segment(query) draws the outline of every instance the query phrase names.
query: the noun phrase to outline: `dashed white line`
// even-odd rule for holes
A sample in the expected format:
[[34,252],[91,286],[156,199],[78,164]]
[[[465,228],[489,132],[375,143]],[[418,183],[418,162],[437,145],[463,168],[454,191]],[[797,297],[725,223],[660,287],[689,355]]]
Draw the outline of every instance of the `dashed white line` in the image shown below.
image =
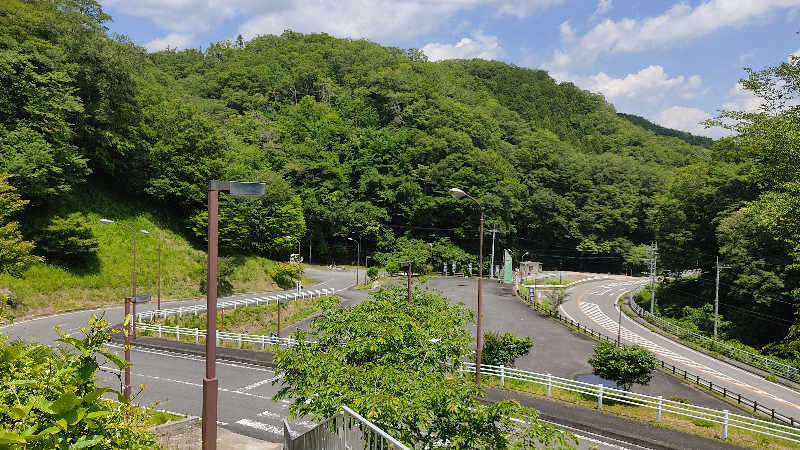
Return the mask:
[[283,429],[280,427],[274,425],[252,420],[246,418],[238,421],[235,423],[237,424],[245,426],[263,431],[273,433],[282,436],[283,434]]

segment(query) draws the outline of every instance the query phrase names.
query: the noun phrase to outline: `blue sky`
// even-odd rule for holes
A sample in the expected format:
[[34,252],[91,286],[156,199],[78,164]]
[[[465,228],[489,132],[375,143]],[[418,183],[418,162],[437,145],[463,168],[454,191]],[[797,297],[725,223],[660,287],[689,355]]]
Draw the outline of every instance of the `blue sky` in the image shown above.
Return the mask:
[[110,31],[127,35],[150,51],[166,48],[207,47],[209,43],[242,35],[247,39],[263,34],[280,34],[285,28],[300,32],[326,32],[337,37],[364,38],[386,45],[421,48],[431,60],[475,57],[500,60],[525,67],[546,69],[558,81],[571,81],[589,91],[601,93],[622,112],[638,114],[662,125],[714,137],[725,135],[724,130],[704,128],[697,123],[723,109],[751,110],[758,107],[758,101],[738,87],[738,80],[744,76],[744,67],[761,68],[787,60],[791,54],[800,54],[800,0],[697,0],[693,1],[627,0],[311,0],[298,1],[284,0],[100,0],[105,10],[113,16]]

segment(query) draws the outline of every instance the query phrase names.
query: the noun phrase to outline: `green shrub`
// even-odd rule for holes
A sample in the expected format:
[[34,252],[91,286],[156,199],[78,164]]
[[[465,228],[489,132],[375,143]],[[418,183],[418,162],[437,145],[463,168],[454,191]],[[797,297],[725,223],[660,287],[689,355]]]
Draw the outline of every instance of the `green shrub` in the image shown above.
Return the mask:
[[400,272],[400,268],[398,262],[394,261],[390,261],[385,264],[385,268],[386,270],[390,275],[396,273]]
[[42,229],[36,240],[38,250],[51,260],[62,263],[73,264],[86,264],[96,257],[99,243],[86,219],[80,213],[73,213],[66,217],[56,216]]
[[[103,346],[117,330],[112,331],[105,320],[92,316],[87,327],[80,329],[86,336],[81,339],[62,334],[59,341],[72,347],[73,351],[56,351],[45,345],[36,345],[17,342],[10,344],[0,337],[0,448],[17,449],[96,448],[102,449],[121,448],[155,448],[154,436],[147,431],[148,419],[144,411],[125,399],[119,392],[107,387],[98,387],[95,383],[95,373],[102,364],[124,369],[128,364],[118,356],[105,350]],[[101,397],[107,393],[115,394],[116,402]]]
[[691,421],[694,425],[706,428],[710,428],[714,426],[714,423],[710,421],[701,419],[691,419]]
[[[297,278],[298,272],[298,268],[297,264],[284,263],[280,262],[276,262],[275,266],[271,274],[274,282],[282,289],[288,289],[294,286],[294,282]],[[301,264],[300,272],[302,273],[302,266]]]
[[779,382],[778,381],[777,377],[773,374],[770,374],[765,377],[766,380],[775,383]]
[[534,344],[530,337],[517,337],[510,333],[501,334],[489,332],[484,334],[484,343],[482,353],[482,363],[489,365],[501,365],[511,367],[518,358],[527,354]]
[[594,374],[603,378],[614,381],[625,390],[630,390],[633,384],[648,384],[656,367],[657,360],[651,352],[641,346],[635,345],[622,348],[618,347],[613,343],[606,341],[602,341],[593,347],[595,353],[588,361],[593,368]]
[[368,278],[373,279],[377,277],[380,271],[379,267],[373,266],[368,268],[367,272]]

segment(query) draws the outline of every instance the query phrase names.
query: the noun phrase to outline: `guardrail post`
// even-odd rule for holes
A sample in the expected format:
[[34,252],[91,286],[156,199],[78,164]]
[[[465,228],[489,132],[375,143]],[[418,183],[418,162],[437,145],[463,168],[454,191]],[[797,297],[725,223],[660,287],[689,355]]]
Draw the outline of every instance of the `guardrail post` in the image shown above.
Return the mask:
[[198,344],[199,344],[199,329],[197,328],[195,328],[195,343]]
[[260,341],[261,339],[261,350],[264,351],[265,349],[265,337],[266,336],[262,335]]
[[179,326],[176,325],[175,330],[176,328],[176,341],[179,341],[180,334],[180,330]]
[[756,412],[757,412],[757,405],[758,407],[757,401],[754,400],[753,403],[753,411]]
[[546,395],[547,397],[551,397],[552,377],[552,375],[548,373],[547,376]]
[[162,336],[162,326],[163,325],[159,324],[157,326],[158,337],[161,338]]
[[722,436],[722,440],[726,440],[728,436],[728,429],[729,413],[727,409],[723,411],[723,419]]
[[658,396],[658,400],[657,415],[656,420],[659,424],[660,423],[662,419],[662,408],[663,398],[662,396]]
[[220,342],[220,337],[219,333],[215,333],[215,345],[219,346]]
[[198,313],[198,309],[196,304],[194,307],[194,314],[196,317]]
[[504,387],[505,370],[505,366],[504,365],[500,365],[500,383],[501,387]]
[[242,347],[242,335],[243,334],[239,333],[237,341],[237,348],[241,349]]
[[602,384],[598,384],[598,410],[602,410],[603,408],[603,390],[604,386]]

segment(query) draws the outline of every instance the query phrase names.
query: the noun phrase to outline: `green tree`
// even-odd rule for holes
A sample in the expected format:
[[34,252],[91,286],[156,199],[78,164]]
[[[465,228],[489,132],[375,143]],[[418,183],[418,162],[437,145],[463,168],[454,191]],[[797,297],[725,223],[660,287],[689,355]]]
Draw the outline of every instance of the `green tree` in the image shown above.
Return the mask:
[[37,242],[37,248],[45,254],[47,258],[63,263],[81,265],[90,261],[96,255],[99,244],[86,219],[77,212],[64,217],[58,216],[51,219],[40,233]]
[[657,363],[656,357],[646,349],[637,345],[620,348],[611,342],[603,341],[594,346],[594,354],[588,361],[593,368],[594,374],[603,378],[614,381],[624,390],[630,390],[633,384],[647,384],[651,379]]
[[42,258],[31,254],[34,248],[34,242],[24,240],[19,229],[19,223],[12,220],[12,215],[23,210],[28,201],[20,198],[14,187],[9,184],[10,174],[0,174],[0,274],[7,273],[15,277],[20,277],[29,266],[42,260]]
[[470,353],[470,338],[465,327],[474,314],[462,305],[452,305],[446,298],[421,290],[414,290],[410,302],[403,287],[388,287],[371,294],[371,299],[349,309],[331,304],[325,306],[322,314],[311,322],[311,331],[298,331],[292,334],[300,344],[279,351],[275,357],[276,372],[282,379],[282,385],[274,399],[293,399],[289,415],[297,417],[309,414],[319,421],[332,415],[346,404],[398,439],[419,448],[435,448],[442,442],[449,442],[453,448],[519,448],[532,437],[545,445],[565,447],[574,442],[570,436],[558,433],[532,416],[530,425],[513,425],[510,418],[525,413],[516,402],[506,401],[485,405],[478,401],[483,391],[467,378],[455,376],[462,360]]
[[489,332],[484,334],[484,344],[482,352],[482,362],[489,365],[501,365],[509,367],[513,367],[515,362],[518,358],[527,354],[533,346],[533,340],[529,337],[518,337],[510,333],[502,334]]

